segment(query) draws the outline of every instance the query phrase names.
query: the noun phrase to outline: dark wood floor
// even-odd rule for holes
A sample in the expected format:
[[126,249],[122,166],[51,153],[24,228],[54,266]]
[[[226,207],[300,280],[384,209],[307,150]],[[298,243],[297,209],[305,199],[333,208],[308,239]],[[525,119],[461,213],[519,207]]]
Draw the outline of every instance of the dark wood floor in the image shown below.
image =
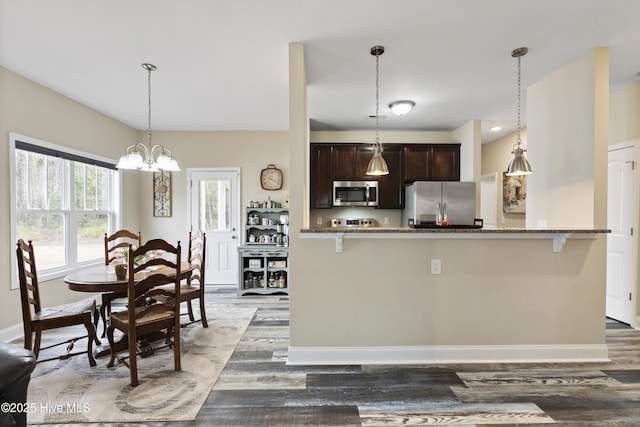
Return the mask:
[[237,296],[231,287],[215,287],[208,300],[214,304],[229,304],[259,307],[258,311],[195,421],[186,423],[170,423],[165,426],[295,426],[312,425],[335,426],[398,426],[402,425],[527,426],[546,424],[565,426],[640,426],[640,331],[607,319],[607,341],[612,361],[608,363],[556,364],[491,364],[423,365],[286,366],[289,323],[287,297]]
[[[607,319],[607,341],[611,363],[547,364],[384,365],[316,366],[286,366],[289,341],[289,301],[287,296],[236,296],[235,288],[228,286],[213,286],[208,290],[207,301],[208,310],[215,310],[217,306],[257,307],[257,312],[194,422],[139,423],[151,427],[236,426],[391,426],[414,425],[481,426],[530,426],[544,424],[561,426],[640,427],[640,331]],[[112,427],[121,427],[129,424],[111,424]]]

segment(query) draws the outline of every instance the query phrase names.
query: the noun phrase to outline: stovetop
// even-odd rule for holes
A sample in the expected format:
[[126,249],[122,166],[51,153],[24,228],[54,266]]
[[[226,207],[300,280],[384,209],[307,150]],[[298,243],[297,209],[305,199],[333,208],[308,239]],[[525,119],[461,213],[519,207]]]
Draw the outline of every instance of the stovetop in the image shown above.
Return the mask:
[[375,227],[377,222],[372,218],[331,218],[331,227]]

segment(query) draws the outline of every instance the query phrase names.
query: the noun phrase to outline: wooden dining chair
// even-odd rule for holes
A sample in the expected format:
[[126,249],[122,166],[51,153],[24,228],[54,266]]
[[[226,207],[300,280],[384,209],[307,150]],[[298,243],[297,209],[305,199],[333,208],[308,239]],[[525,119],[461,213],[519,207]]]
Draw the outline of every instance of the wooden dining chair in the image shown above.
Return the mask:
[[[141,232],[137,234],[125,229],[121,229],[110,235],[105,234],[104,241],[105,265],[108,265],[116,260],[119,251],[128,250],[130,244],[135,244],[139,248],[142,244]],[[107,319],[111,312],[111,303],[113,300],[126,297],[126,293],[103,293],[101,296],[102,302],[100,308],[100,316],[103,322],[103,332],[101,336],[105,338],[107,327]]]
[[[96,310],[95,300],[86,300],[53,307],[43,307],[40,298],[39,285],[34,250],[31,239],[26,243],[21,238],[17,243],[17,259],[22,308],[24,335],[24,349],[32,350],[37,359],[40,351],[61,345],[67,344],[67,352],[59,356],[38,361],[41,362],[58,359],[65,359],[78,354],[87,354],[90,366],[96,365],[93,353],[93,343],[100,344],[96,334],[95,327],[92,321]],[[88,335],[73,338],[41,348],[41,341],[42,331],[56,329],[76,325],[84,325]],[[72,352],[75,342],[86,337],[88,342],[86,351]],[[32,340],[35,333],[35,341]]]
[[[194,267],[189,277],[182,283],[180,295],[180,301],[187,304],[187,312],[183,312],[181,316],[188,316],[189,321],[180,325],[183,327],[196,322],[201,321],[204,328],[208,327],[205,308],[205,272],[206,250],[206,235],[200,230],[193,232],[189,232],[188,261]],[[199,300],[200,319],[195,319],[192,303],[193,300]],[[167,287],[171,292],[173,290]]]
[[[153,340],[152,334],[166,330],[162,337],[169,347],[173,347],[174,357],[174,370],[181,371],[180,354],[180,304],[181,250],[180,241],[176,247],[161,239],[154,239],[135,249],[129,246],[128,268],[127,311],[111,313],[107,335],[112,351],[108,367],[113,367],[115,360],[129,367],[132,387],[138,386],[137,356],[151,353],[150,347],[146,345]],[[114,330],[118,330],[127,336],[128,346],[128,358],[120,357],[115,350]],[[134,261],[137,256],[144,255],[149,251],[160,251],[165,251],[163,257],[148,258],[138,266]],[[161,286],[173,282],[173,293],[169,292]]]

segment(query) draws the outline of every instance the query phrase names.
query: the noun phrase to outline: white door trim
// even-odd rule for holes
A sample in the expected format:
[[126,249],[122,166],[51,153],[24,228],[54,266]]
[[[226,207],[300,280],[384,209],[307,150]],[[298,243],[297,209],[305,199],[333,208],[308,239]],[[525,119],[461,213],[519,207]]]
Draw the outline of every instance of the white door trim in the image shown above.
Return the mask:
[[[237,185],[237,190],[231,194],[231,200],[230,202],[233,206],[235,225],[235,229],[231,231],[235,234],[234,238],[239,246],[241,244],[240,235],[242,227],[241,224],[242,213],[240,201],[241,199],[241,167],[212,167],[210,168],[187,168],[187,201],[188,207],[189,229],[193,227],[192,223],[193,219],[193,205],[191,184],[193,180],[193,175],[197,173],[232,173],[236,175]],[[237,274],[235,274],[234,279],[237,285]]]
[[[631,215],[632,215],[631,223],[634,231],[631,247],[631,254],[629,258],[633,260],[633,264],[629,266],[632,297],[632,301],[629,302],[631,311],[630,318],[630,326],[637,329],[640,328],[640,318],[636,309],[636,303],[640,287],[638,283],[638,233],[640,233],[640,226],[638,189],[640,186],[638,180],[638,174],[637,172],[635,183],[634,201]],[[640,145],[640,140],[633,140],[608,146],[608,152],[629,148],[636,148],[635,168],[640,168],[637,156]]]
[[[502,197],[497,197],[501,194],[498,189],[498,172],[494,172],[488,174],[482,175],[480,180],[481,184],[480,194],[481,200],[480,199],[481,209],[481,217],[486,225],[494,228],[498,226],[498,199],[500,202],[500,207],[502,203]],[[483,196],[482,198],[484,185],[493,187],[493,200],[486,200]],[[493,218],[485,218],[485,212],[493,212]],[[487,205],[490,201],[493,205],[493,208]]]

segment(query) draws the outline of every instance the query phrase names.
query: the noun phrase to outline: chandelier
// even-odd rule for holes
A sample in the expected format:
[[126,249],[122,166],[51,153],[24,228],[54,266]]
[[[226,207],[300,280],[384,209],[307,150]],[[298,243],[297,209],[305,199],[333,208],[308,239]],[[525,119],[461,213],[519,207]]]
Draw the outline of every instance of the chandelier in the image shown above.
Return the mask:
[[532,174],[532,170],[530,164],[524,156],[526,150],[522,145],[520,134],[520,109],[521,99],[520,95],[521,79],[521,57],[525,55],[528,51],[527,47],[522,47],[512,51],[512,56],[518,59],[517,73],[517,135],[516,144],[514,144],[512,153],[514,156],[510,162],[507,169],[506,175],[511,176]]
[[143,62],[142,66],[148,73],[148,116],[147,139],[147,145],[140,143],[127,147],[125,154],[120,158],[116,167],[119,169],[138,169],[149,172],[168,171],[180,171],[178,164],[170,151],[161,145],[152,145],[151,112],[151,72],[157,69],[155,65]]
[[384,53],[384,46],[373,46],[370,51],[376,58],[376,109],[375,118],[376,122],[375,127],[375,143],[373,147],[373,156],[368,165],[366,173],[368,175],[380,176],[389,174],[388,166],[382,155],[383,147],[379,140],[379,60],[379,56]]

